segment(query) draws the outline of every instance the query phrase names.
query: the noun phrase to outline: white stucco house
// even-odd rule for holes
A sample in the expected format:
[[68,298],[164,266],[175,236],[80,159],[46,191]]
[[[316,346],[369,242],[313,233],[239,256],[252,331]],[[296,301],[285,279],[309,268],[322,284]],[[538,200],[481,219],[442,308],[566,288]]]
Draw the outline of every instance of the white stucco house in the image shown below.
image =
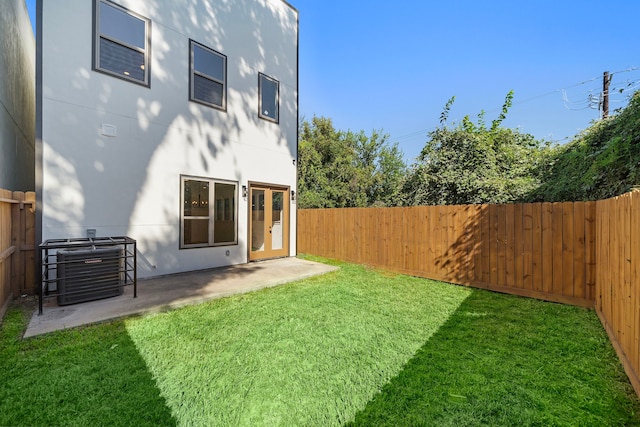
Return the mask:
[[298,96],[298,11],[283,0],[70,0],[60,1],[37,0],[36,143],[37,240],[128,235],[137,241],[139,278],[216,267],[296,254],[296,203]]

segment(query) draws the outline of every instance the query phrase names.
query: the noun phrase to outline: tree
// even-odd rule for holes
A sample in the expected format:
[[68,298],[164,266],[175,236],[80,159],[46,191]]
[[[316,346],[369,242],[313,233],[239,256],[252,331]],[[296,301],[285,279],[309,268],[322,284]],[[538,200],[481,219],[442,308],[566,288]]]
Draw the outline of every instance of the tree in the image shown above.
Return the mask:
[[387,135],[375,130],[369,137],[364,132],[340,131],[334,128],[330,118],[314,117],[311,122],[303,121],[300,126],[299,161],[299,174],[298,187],[299,191],[298,206],[302,208],[341,207],[359,207],[375,205],[394,205],[397,199],[399,186],[406,167],[397,144],[389,144]]
[[403,182],[402,189],[402,200],[405,205],[468,204],[479,203],[504,203],[524,200],[540,183],[539,175],[540,163],[545,161],[549,152],[549,145],[536,140],[532,135],[521,133],[517,130],[502,128],[501,124],[506,117],[513,98],[513,92],[509,92],[498,118],[492,121],[491,126],[488,130],[484,122],[484,112],[479,113],[477,125],[466,115],[460,124],[454,127],[447,127],[448,114],[455,98],[448,101],[442,114],[440,127],[429,133],[429,139],[418,158],[418,162],[413,165]]

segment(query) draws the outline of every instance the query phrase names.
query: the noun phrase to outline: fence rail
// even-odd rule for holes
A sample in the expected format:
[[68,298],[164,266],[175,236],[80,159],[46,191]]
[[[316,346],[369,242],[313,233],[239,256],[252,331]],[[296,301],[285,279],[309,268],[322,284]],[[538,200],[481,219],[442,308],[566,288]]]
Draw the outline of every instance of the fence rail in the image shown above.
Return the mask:
[[1,318],[13,296],[25,293],[33,293],[35,281],[35,192],[16,192],[0,189],[0,318]]
[[614,198],[593,202],[547,203],[500,205],[428,206],[400,208],[358,208],[298,210],[298,252],[376,266],[403,273],[486,289],[586,307],[594,307],[611,340],[636,392],[640,397],[640,190]]

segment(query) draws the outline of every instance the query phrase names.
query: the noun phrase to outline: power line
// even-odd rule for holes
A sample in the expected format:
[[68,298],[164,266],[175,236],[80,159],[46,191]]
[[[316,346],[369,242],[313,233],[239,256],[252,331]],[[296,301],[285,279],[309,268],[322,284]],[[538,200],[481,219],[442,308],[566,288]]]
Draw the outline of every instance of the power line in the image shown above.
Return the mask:
[[[590,89],[586,99],[583,101],[569,101],[565,90],[592,83],[601,81],[602,76],[597,76],[568,86],[566,86],[562,89],[558,89],[530,97],[523,100],[512,103],[512,106],[519,105],[555,94],[562,93],[562,97],[564,103],[566,100],[565,109],[572,111],[578,111],[590,108],[599,108],[595,104],[599,105],[600,99],[596,100],[595,96],[591,93],[599,89],[596,88]],[[399,142],[432,132],[437,126],[419,130],[398,136],[390,138],[391,143]],[[627,88],[622,89],[623,92],[630,92],[640,88],[640,79],[627,84]],[[636,71],[640,71],[640,68],[634,66],[624,69],[609,73],[610,76],[618,74]],[[496,111],[500,111],[502,107],[486,111],[483,113],[492,113]],[[567,137],[553,142],[558,142],[570,138]],[[610,101],[613,102],[625,102],[620,100]],[[609,89],[609,93],[613,92],[613,89]]]

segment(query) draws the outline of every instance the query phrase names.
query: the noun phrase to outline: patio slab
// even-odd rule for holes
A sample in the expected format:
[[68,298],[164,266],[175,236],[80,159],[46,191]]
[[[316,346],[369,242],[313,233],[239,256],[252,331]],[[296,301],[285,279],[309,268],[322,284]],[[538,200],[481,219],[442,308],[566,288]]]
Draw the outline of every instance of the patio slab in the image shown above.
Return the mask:
[[50,332],[137,314],[159,312],[199,303],[222,297],[249,292],[335,271],[337,267],[291,257],[220,268],[138,280],[137,289],[137,298],[133,298],[133,286],[125,286],[123,295],[101,300],[58,307],[54,297],[46,301],[42,316],[37,311],[33,314],[24,336],[26,338]]

